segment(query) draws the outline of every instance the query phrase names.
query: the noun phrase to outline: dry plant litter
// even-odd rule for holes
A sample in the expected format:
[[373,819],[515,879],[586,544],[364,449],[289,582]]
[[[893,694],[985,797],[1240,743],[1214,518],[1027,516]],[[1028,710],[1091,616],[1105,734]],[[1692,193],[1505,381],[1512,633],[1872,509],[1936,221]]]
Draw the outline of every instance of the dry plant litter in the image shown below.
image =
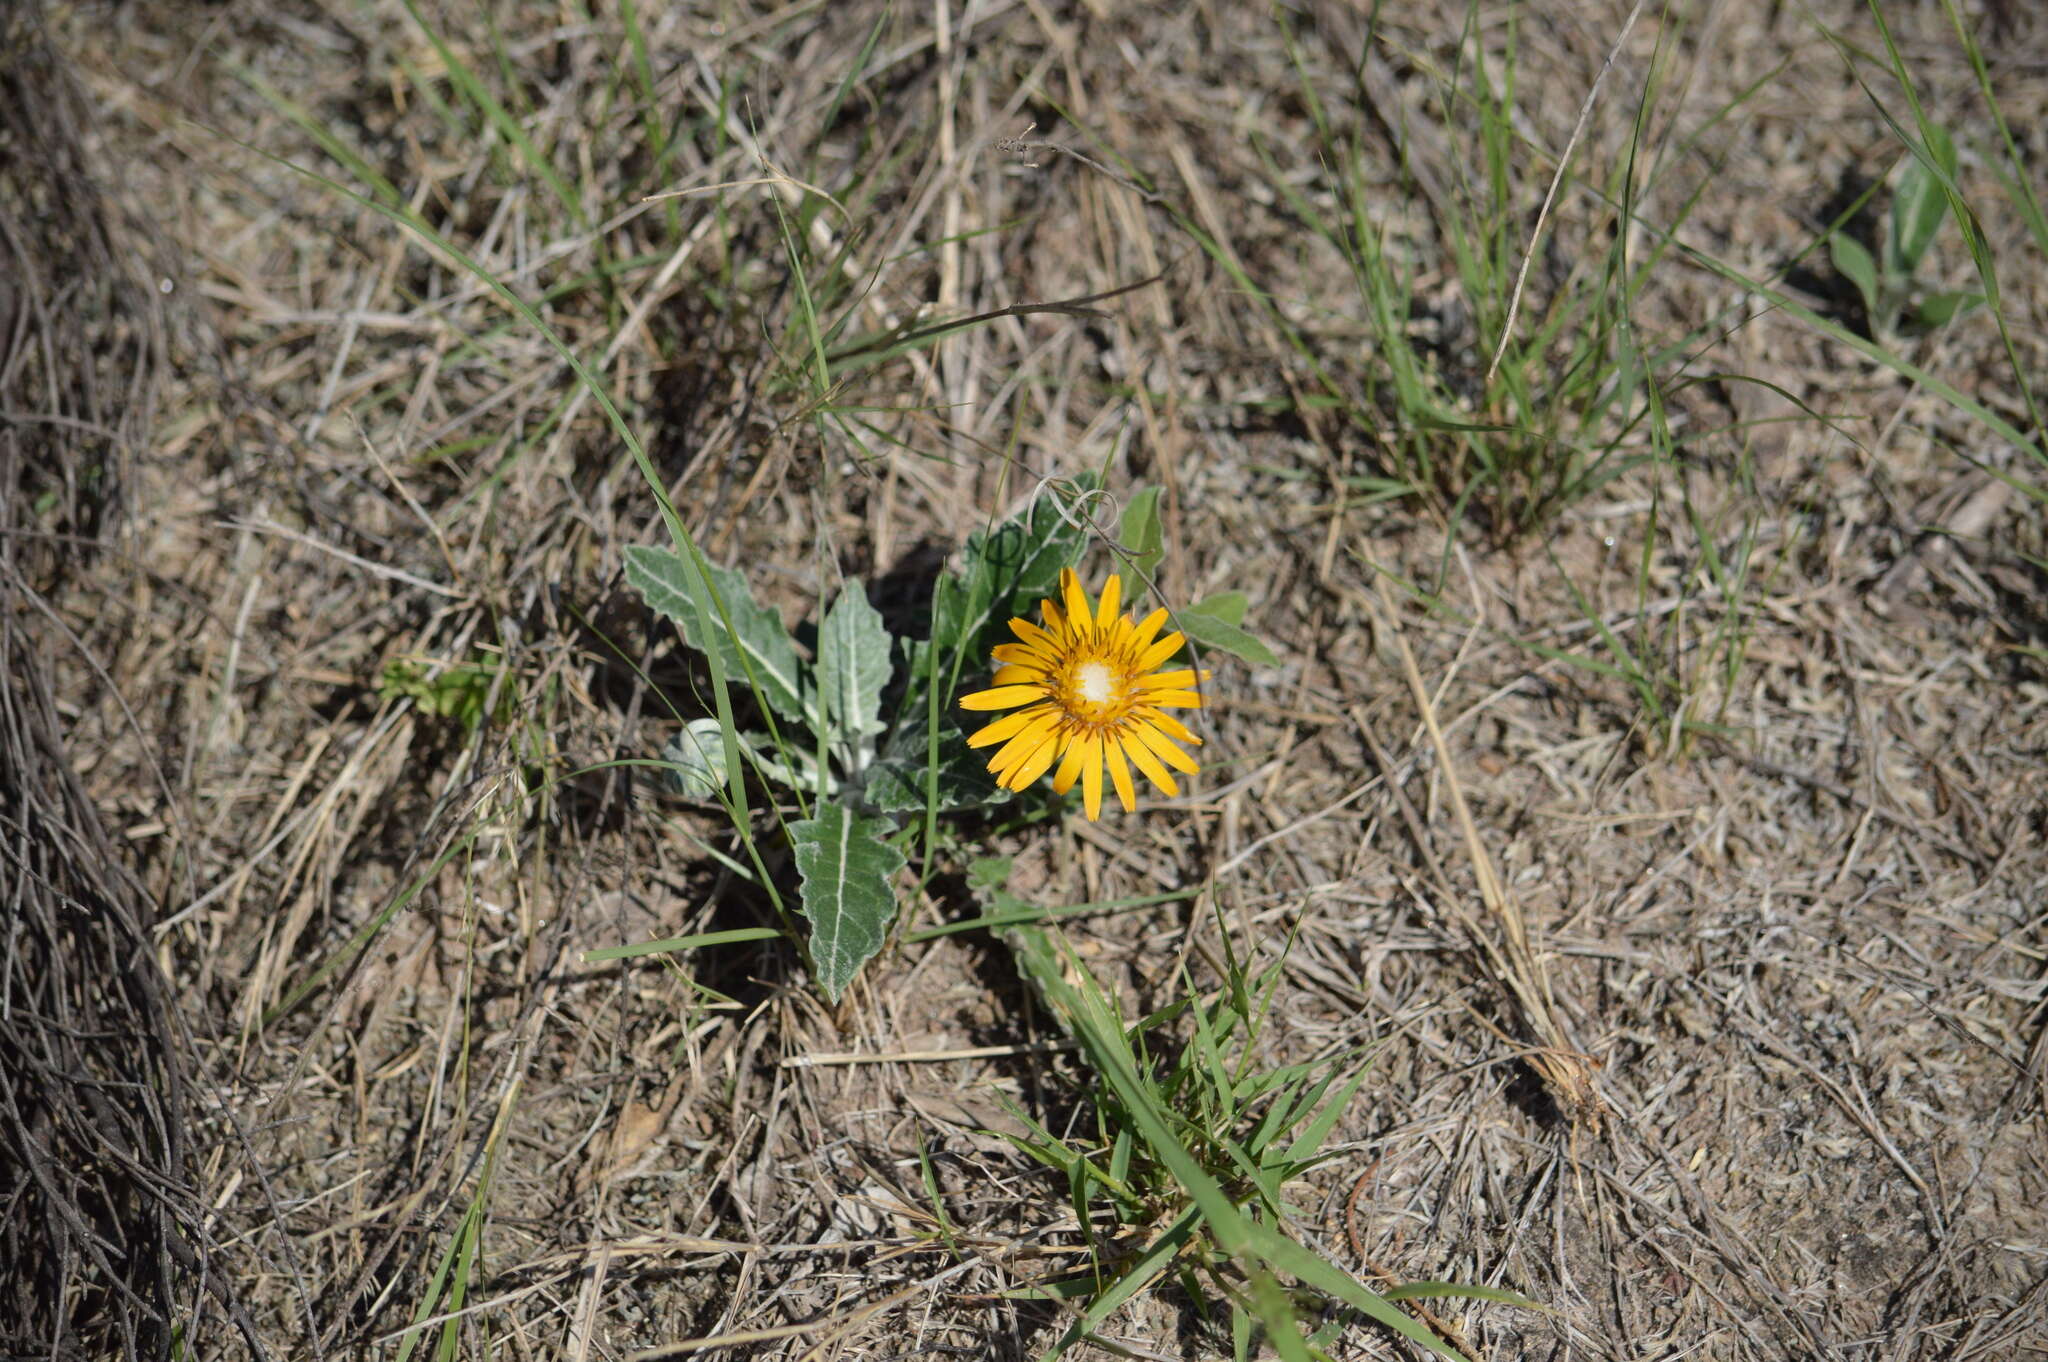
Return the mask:
[[[0,15],[0,735],[2,1352],[27,1357],[1241,1356],[1985,1359],[2048,1355],[2048,766],[2048,449],[2042,435],[2048,20],[2025,4],[1578,6],[955,4],[92,4],[39,0]],[[896,715],[939,606],[995,532],[1051,508],[1083,573],[1149,581],[1208,665],[1200,778],[1094,822],[1041,788],[942,819],[937,782],[940,701],[986,681],[987,639]],[[822,990],[804,922],[801,827],[893,758],[904,802],[867,817],[878,928]],[[809,668],[829,628],[894,650],[802,741],[741,742],[786,720],[719,633],[739,603]],[[679,630],[644,594],[655,552],[701,589]]]

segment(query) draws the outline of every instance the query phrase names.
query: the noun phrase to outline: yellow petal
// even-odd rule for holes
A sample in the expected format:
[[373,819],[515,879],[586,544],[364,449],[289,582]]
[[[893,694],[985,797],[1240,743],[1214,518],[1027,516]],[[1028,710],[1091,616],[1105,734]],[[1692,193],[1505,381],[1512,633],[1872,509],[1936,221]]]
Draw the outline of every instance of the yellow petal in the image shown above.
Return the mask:
[[1150,781],[1168,796],[1178,795],[1178,787],[1172,776],[1144,744],[1133,733],[1125,732],[1123,746],[1131,760]]
[[1063,569],[1061,579],[1062,594],[1069,632],[1086,638],[1091,614],[1085,592],[1076,573],[1071,569]]
[[1159,608],[1149,614],[1141,624],[1137,625],[1129,645],[1134,654],[1140,654],[1151,645],[1159,630],[1169,617],[1167,609]]
[[1010,708],[1043,699],[1047,696],[1043,686],[1011,684],[961,696],[957,703],[963,708],[971,710],[993,710]]
[[1006,663],[998,667],[991,681],[996,686],[1005,686],[1043,680],[1045,673],[1044,668],[1011,663]]
[[1045,598],[1041,603],[1041,610],[1045,623],[1045,630],[1057,639],[1063,637],[1067,631],[1067,624],[1055,601]]
[[1052,714],[1049,706],[1022,710],[1005,716],[992,722],[975,732],[967,739],[969,748],[978,748],[1002,742],[1017,734],[1038,718]]
[[1008,770],[1030,755],[1033,748],[1028,740],[1020,737],[1013,739],[997,750],[986,765],[987,772],[994,777],[999,785],[1006,784]]
[[1080,774],[1085,752],[1084,740],[1072,738],[1064,749],[1059,766],[1054,778],[1053,787],[1056,794],[1064,795],[1069,791]]
[[1033,722],[1013,736],[989,764],[988,769],[999,776],[1020,765],[1037,750],[1039,745],[1056,732],[1060,721],[1057,713],[1048,711],[1037,714]]
[[1154,725],[1161,731],[1182,742],[1200,746],[1203,740],[1174,717],[1156,709],[1142,707],[1135,711],[1134,717]]
[[1099,819],[1103,786],[1104,763],[1101,737],[1091,735],[1081,740],[1086,749],[1083,758],[1083,782],[1085,815],[1091,822]]
[[1013,633],[1027,645],[1049,654],[1057,651],[1059,647],[1058,640],[1050,633],[1028,620],[1020,617],[1011,619],[1009,625]]
[[1041,777],[1061,751],[1061,738],[1056,729],[1020,764],[1011,770],[1001,783],[1014,791],[1022,791]]
[[1105,759],[1120,802],[1125,812],[1135,812],[1135,795],[1129,770],[1123,754],[1122,744],[1112,735],[1104,744]]
[[1146,724],[1131,725],[1130,731],[1148,748],[1168,764],[1188,774],[1194,774],[1200,770],[1197,762],[1154,728]]
[[1036,647],[1026,644],[1000,644],[991,649],[991,658],[997,662],[1036,666],[1043,671],[1050,668],[1050,659],[1048,655]]
[[1098,631],[1106,635],[1118,616],[1121,592],[1120,576],[1111,573],[1103,586],[1096,613],[1095,619]]
[[1177,652],[1184,642],[1184,635],[1179,632],[1174,632],[1152,644],[1140,654],[1135,669],[1140,672],[1150,672],[1165,662]]
[[1163,691],[1147,691],[1144,695],[1144,703],[1150,706],[1185,707],[1200,707],[1203,703],[1203,699],[1199,693],[1191,690],[1165,690]]
[[[1135,683],[1139,689],[1173,689],[1194,686],[1198,680],[1197,672],[1192,669],[1175,670],[1139,677]],[[1201,680],[1207,680],[1210,674],[1206,669],[1199,675]]]

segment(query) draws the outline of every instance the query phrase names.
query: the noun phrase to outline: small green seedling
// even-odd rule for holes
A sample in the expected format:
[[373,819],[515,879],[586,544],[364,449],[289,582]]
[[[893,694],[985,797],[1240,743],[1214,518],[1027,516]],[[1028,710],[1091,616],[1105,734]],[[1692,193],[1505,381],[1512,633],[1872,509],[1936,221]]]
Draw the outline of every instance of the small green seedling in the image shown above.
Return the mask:
[[[517,712],[518,693],[509,676],[498,686],[500,667],[496,662],[459,663],[439,666],[402,658],[386,662],[379,679],[379,698],[386,701],[409,697],[422,713],[456,720],[470,734],[487,720],[502,725]],[[491,699],[494,684],[498,688],[495,705]]]
[[1983,294],[1972,291],[1926,291],[1917,274],[1951,208],[1948,186],[1954,184],[1958,166],[1955,148],[1946,132],[1930,124],[1926,149],[1909,151],[1899,165],[1879,260],[1857,240],[1838,230],[1828,240],[1836,272],[1854,284],[1863,300],[1873,339],[1890,339],[1904,330],[1915,334],[1941,327],[1965,311],[1984,302]]

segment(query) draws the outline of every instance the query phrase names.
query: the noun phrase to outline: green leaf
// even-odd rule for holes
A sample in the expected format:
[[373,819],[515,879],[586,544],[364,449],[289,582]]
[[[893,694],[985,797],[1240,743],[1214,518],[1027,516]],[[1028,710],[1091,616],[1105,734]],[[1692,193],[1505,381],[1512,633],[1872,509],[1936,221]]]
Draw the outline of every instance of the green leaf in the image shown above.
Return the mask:
[[1180,613],[1183,619],[1190,614],[1208,617],[1234,627],[1241,626],[1248,608],[1248,598],[1244,592],[1222,592],[1210,596],[1188,607]]
[[1244,593],[1228,592],[1212,596],[1178,611],[1175,621],[1179,629],[1201,646],[1226,652],[1258,666],[1278,666],[1280,660],[1265,643],[1239,626],[1248,604]]
[[1875,262],[1865,247],[1841,230],[1828,239],[1830,255],[1837,273],[1855,285],[1862,297],[1867,315],[1875,326],[1881,307],[1880,286]]
[[525,161],[545,182],[579,226],[587,228],[589,224],[581,198],[562,177],[559,171],[528,135],[522,121],[505,108],[435,28],[428,24],[414,0],[403,0],[415,23],[434,46],[449,79],[487,120],[500,138],[518,150]]
[[695,800],[712,800],[726,784],[730,775],[720,721],[713,716],[692,721],[663,745],[662,760],[671,764],[667,774],[672,789],[687,798]]
[[1903,279],[1910,278],[1927,252],[1950,206],[1943,177],[1952,183],[1957,173],[1957,155],[1951,139],[1943,129],[1928,123],[1925,153],[1940,168],[1938,175],[1916,148],[1905,158],[1891,204],[1890,228],[1885,246],[1887,269]]
[[1933,294],[1921,300],[1914,308],[1914,320],[1924,329],[1934,329],[1945,325],[1961,313],[1983,304],[1986,300],[1982,294],[1970,291],[1953,291]]
[[[1118,538],[1130,555],[1130,561],[1123,565],[1144,581],[1148,581],[1164,556],[1163,533],[1158,511],[1160,488],[1146,487],[1134,493],[1126,504],[1119,521]],[[1127,598],[1136,599],[1138,583],[1130,583],[1133,589],[1126,593]]]
[[1006,886],[1013,864],[1013,858],[1008,856],[986,856],[974,858],[970,861],[967,872],[969,887],[981,895],[1001,890]]
[[863,964],[881,949],[896,908],[890,878],[906,864],[903,853],[884,839],[892,826],[886,818],[862,815],[842,805],[821,803],[817,817],[789,824],[802,883],[801,910],[811,921],[810,953],[815,976],[835,1004]]
[[823,620],[818,637],[817,677],[826,724],[835,739],[856,744],[884,729],[879,714],[881,692],[891,676],[890,639],[879,613],[871,606],[861,583],[849,580]]
[[1343,1114],[1370,1070],[1368,1066],[1362,1064],[1350,1079],[1346,1081],[1313,1122],[1298,1134],[1286,1152],[1286,1160],[1297,1163],[1316,1158],[1330,1135],[1338,1118]]
[[1177,1256],[1200,1226],[1202,1218],[1200,1208],[1191,1206],[1146,1246],[1116,1280],[1108,1285],[1070,1325],[1066,1332],[1041,1356],[1040,1362],[1053,1362],[1091,1334],[1119,1308],[1172,1267]]
[[[1055,595],[1061,569],[1074,565],[1083,547],[1084,531],[1063,517],[1050,492],[1036,498],[1024,511],[987,532],[969,537],[962,572],[942,574],[935,592],[929,644],[918,653],[917,670],[921,678],[929,678],[950,667],[953,655],[960,654],[964,666],[979,667],[995,644],[1007,638],[1006,619],[1030,608],[1038,599]],[[1082,473],[1071,481],[1086,492],[1097,486],[1093,475]]]
[[[672,550],[636,545],[625,550],[627,580],[655,610],[673,620],[689,644],[703,652],[715,651],[730,675],[746,679],[759,699],[784,717],[816,725],[820,722],[804,699],[803,666],[793,642],[776,613],[755,603],[740,572],[705,563],[712,591],[707,599],[698,598],[696,573]],[[698,637],[700,619],[709,625],[709,638]]]
[[466,731],[473,732],[488,718],[495,723],[508,723],[517,711],[519,693],[509,677],[499,688],[497,704],[486,714],[491,688],[497,683],[498,667],[493,663],[462,663],[443,666],[430,676],[429,667],[404,659],[394,659],[386,664],[380,677],[379,699],[411,698],[422,713],[457,720]]
[[[1808,326],[1923,387],[2012,444],[2038,451],[2039,440],[1940,376],[1908,362],[1887,348],[1815,312],[1787,293],[1681,241],[1649,220],[1637,215],[1635,224],[1698,266],[1752,292]],[[2033,496],[2032,484],[2015,481],[2013,485]]]
[[[987,753],[967,747],[964,733],[948,721],[941,720],[936,809],[943,813],[1006,803],[1013,795],[985,772]],[[899,753],[883,758],[868,769],[864,798],[872,807],[883,812],[904,812],[926,808],[927,766],[921,750],[915,754]],[[915,746],[923,747],[920,734]]]
[[979,857],[970,862],[967,875],[969,888],[984,909],[982,917],[1022,920],[1044,916],[1024,900],[1009,891],[1006,886],[1012,867],[1012,857]]
[[[1178,1136],[1163,1094],[1129,1045],[1122,1022],[1105,994],[1070,951],[1055,946],[1050,935],[1037,928],[1017,928],[1004,933],[1022,974],[1038,987],[1051,1012],[1077,1041],[1085,1059],[1120,1104],[1155,1159],[1163,1165],[1190,1200],[1211,1244],[1246,1268],[1259,1266],[1297,1278],[1318,1292],[1356,1307],[1374,1320],[1451,1362],[1463,1362],[1463,1356],[1418,1322],[1392,1307],[1384,1296],[1263,1220],[1247,1215]],[[1530,1303],[1490,1288],[1470,1287],[1459,1291],[1474,1298]],[[1273,1321],[1292,1328],[1292,1320]]]

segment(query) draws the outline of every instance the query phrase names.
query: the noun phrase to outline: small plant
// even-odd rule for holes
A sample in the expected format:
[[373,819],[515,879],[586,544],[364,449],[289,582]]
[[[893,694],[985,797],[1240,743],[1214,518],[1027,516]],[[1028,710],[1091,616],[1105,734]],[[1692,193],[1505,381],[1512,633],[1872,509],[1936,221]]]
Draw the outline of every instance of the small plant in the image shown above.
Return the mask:
[[[896,912],[891,879],[906,863],[904,825],[921,812],[928,839],[936,816],[1000,805],[1030,781],[995,780],[957,722],[955,696],[964,673],[978,677],[989,656],[1016,646],[1009,623],[1019,608],[1055,596],[1087,544],[1085,505],[1098,494],[1095,478],[1053,484],[1021,514],[969,539],[960,571],[942,574],[935,588],[928,638],[892,638],[858,580],[846,583],[817,626],[813,656],[806,658],[775,612],[754,601],[740,572],[707,563],[697,552],[640,546],[626,550],[626,579],[725,677],[753,693],[765,731],[741,730],[718,716],[691,720],[663,752],[678,791],[695,798],[719,798],[746,836],[746,775],[794,791],[801,817],[785,824],[801,877],[800,908],[810,924],[808,946],[815,977],[834,1000],[883,945]],[[1272,654],[1239,627],[1243,601],[1212,598],[1185,612],[1200,622],[1187,631],[1219,648],[1270,661]],[[1160,553],[1155,494],[1138,493],[1118,526],[1134,570],[1148,573]],[[1098,755],[1089,785],[1088,816],[1099,812],[1103,759]]]
[[[1182,226],[1229,272],[1299,358],[1309,379],[1290,400],[1312,432],[1351,426],[1369,450],[1374,464],[1334,472],[1341,505],[1414,498],[1450,524],[1472,519],[1504,546],[1536,533],[1565,509],[1648,460],[1633,434],[1646,415],[1650,382],[1682,365],[1698,337],[1653,338],[1639,332],[1629,312],[1647,262],[1629,257],[1627,234],[1618,230],[1636,160],[1598,174],[1570,169],[1575,143],[1552,166],[1548,149],[1532,166],[1517,90],[1517,21],[1507,18],[1498,54],[1475,47],[1445,71],[1418,63],[1436,87],[1433,113],[1390,129],[1400,193],[1386,192],[1383,152],[1356,130],[1374,118],[1314,77],[1310,54],[1283,29],[1315,139],[1315,164],[1289,164],[1274,147],[1255,141],[1273,193],[1301,225],[1306,269],[1334,259],[1350,274],[1357,303],[1319,317],[1263,288],[1192,219]],[[1570,178],[1593,215],[1568,227],[1538,215],[1539,234],[1528,235],[1528,213],[1545,178],[1552,196]],[[1490,26],[1477,5],[1467,5],[1468,37]],[[1427,200],[1427,213],[1403,212],[1410,200]]]
[[1973,291],[1926,291],[1918,273],[1951,209],[1948,187],[1954,184],[1959,164],[1953,142],[1942,128],[1928,124],[1925,149],[1914,148],[1901,158],[1879,257],[1845,231],[1837,230],[1829,239],[1830,254],[1837,272],[1855,286],[1863,301],[1873,339],[1892,339],[1904,329],[1915,334],[1943,326],[1957,315],[1984,302],[1984,295]]
[[[1283,1357],[1314,1357],[1352,1317],[1364,1316],[1447,1359],[1462,1355],[1392,1303],[1405,1298],[1451,1295],[1531,1305],[1510,1292],[1425,1282],[1378,1293],[1294,1238],[1285,1227],[1307,1214],[1289,1203],[1297,1180],[1333,1154],[1324,1146],[1368,1071],[1358,1051],[1271,1069],[1257,1063],[1259,1033],[1280,980],[1280,961],[1254,973],[1238,955],[1224,930],[1224,983],[1208,997],[1184,974],[1182,1000],[1131,1024],[1071,951],[1046,928],[1028,924],[1003,931],[1019,967],[1076,1042],[1095,1079],[1086,1104],[1096,1113],[1094,1136],[1057,1136],[1012,1105],[1027,1133],[1006,1138],[1065,1179],[1090,1260],[1083,1269],[1022,1289],[1019,1294],[1086,1301],[1080,1314],[1041,1360],[1050,1362],[1097,1331],[1119,1307],[1156,1282],[1175,1279],[1202,1315],[1227,1326],[1235,1358],[1256,1354],[1255,1330]],[[1310,1337],[1303,1337],[1303,1315],[1332,1317]],[[1001,886],[983,883],[1000,903]]]
[[519,696],[509,676],[500,684],[501,666],[493,661],[436,665],[399,657],[386,663],[379,677],[378,695],[384,701],[409,697],[422,713],[456,720],[467,733],[472,733],[487,720],[503,725],[517,712]]

